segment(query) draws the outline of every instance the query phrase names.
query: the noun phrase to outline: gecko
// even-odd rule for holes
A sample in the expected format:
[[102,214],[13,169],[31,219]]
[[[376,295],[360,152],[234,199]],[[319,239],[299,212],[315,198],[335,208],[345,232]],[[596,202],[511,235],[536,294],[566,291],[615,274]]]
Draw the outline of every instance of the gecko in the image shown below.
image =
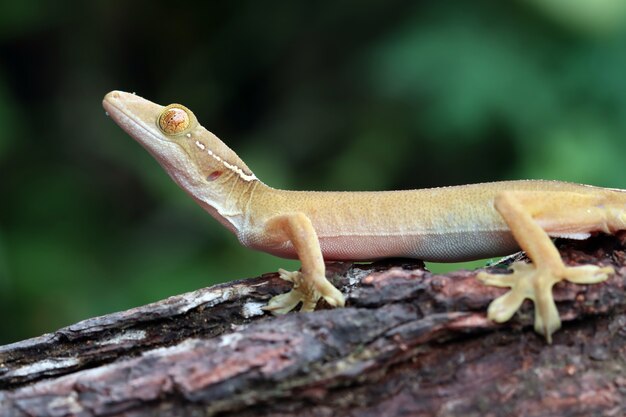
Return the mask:
[[159,105],[132,93],[111,90],[103,99],[104,110],[123,130],[143,146],[159,163],[171,178],[205,210],[235,235],[243,246],[285,258],[300,259],[302,269],[293,272],[279,269],[279,277],[292,283],[291,291],[272,297],[264,308],[275,314],[286,314],[300,305],[301,312],[313,311],[321,297],[332,307],[345,306],[345,296],[325,277],[325,261],[369,261],[392,257],[413,258],[437,262],[455,262],[506,255],[522,249],[532,263],[514,262],[509,273],[478,272],[477,278],[487,285],[509,288],[508,292],[492,301],[487,310],[488,319],[501,323],[510,319],[528,298],[535,303],[534,329],[551,343],[553,333],[560,328],[561,322],[552,293],[552,286],[563,280],[579,284],[595,284],[607,279],[614,271],[612,267],[591,265],[566,266],[552,240],[556,237],[585,239],[596,231],[611,234],[626,229],[626,191],[558,181],[536,180],[505,181],[424,189],[391,191],[295,191],[276,189],[261,182],[245,163],[220,139],[202,126],[188,108],[179,104]]

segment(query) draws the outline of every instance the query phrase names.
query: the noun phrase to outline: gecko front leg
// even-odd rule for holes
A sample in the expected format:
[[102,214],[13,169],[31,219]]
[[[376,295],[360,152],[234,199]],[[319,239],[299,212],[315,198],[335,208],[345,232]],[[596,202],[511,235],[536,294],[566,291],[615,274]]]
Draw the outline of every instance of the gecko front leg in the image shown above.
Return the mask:
[[273,297],[264,309],[276,314],[284,314],[294,309],[298,303],[302,303],[300,311],[306,312],[314,310],[318,300],[322,297],[332,306],[343,306],[345,301],[341,292],[330,283],[325,276],[325,266],[317,234],[309,218],[304,213],[298,213],[279,215],[272,218],[266,223],[265,234],[275,241],[283,241],[287,240],[291,242],[302,264],[301,271],[289,272],[281,269],[279,272],[282,279],[293,282],[293,289],[287,293]]
[[556,235],[583,234],[597,230],[611,232],[620,227],[621,218],[611,219],[612,211],[605,207],[601,197],[584,195],[573,193],[560,193],[557,199],[553,194],[542,192],[511,191],[501,193],[495,198],[494,205],[509,227],[515,239],[531,260],[532,264],[517,262],[512,265],[513,274],[493,274],[482,272],[476,277],[487,285],[512,288],[511,290],[491,303],[488,310],[488,317],[497,322],[504,322],[510,319],[526,298],[535,302],[535,331],[544,335],[549,343],[554,332],[560,328],[561,322],[552,294],[552,286],[562,280],[580,284],[593,284],[605,280],[614,270],[610,267],[600,267],[592,265],[569,267],[564,264],[558,251],[549,237],[548,231]]

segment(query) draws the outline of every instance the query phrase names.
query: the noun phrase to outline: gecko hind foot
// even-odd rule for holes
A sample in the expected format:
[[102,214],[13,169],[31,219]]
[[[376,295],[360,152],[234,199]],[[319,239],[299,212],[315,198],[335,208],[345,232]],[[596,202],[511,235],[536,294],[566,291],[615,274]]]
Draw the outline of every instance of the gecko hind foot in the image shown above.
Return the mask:
[[551,335],[561,327],[561,322],[552,293],[552,286],[563,279],[578,284],[593,284],[605,280],[614,270],[610,267],[600,267],[592,265],[569,267],[563,267],[562,272],[555,273],[548,269],[538,269],[532,264],[521,262],[516,262],[511,265],[512,274],[494,274],[481,272],[476,277],[486,285],[512,288],[508,292],[492,301],[488,309],[488,318],[499,323],[508,321],[521,306],[525,299],[531,299],[535,304],[535,316],[534,327],[536,332],[544,335],[549,343],[551,343]]
[[293,283],[293,288],[289,292],[272,297],[263,309],[276,315],[285,314],[294,309],[299,303],[303,303],[300,309],[301,312],[309,312],[314,310],[320,298],[324,298],[332,307],[343,306],[345,302],[343,295],[325,278],[315,285],[316,281],[308,279],[302,272],[296,271],[287,271],[283,269],[279,269],[279,278]]

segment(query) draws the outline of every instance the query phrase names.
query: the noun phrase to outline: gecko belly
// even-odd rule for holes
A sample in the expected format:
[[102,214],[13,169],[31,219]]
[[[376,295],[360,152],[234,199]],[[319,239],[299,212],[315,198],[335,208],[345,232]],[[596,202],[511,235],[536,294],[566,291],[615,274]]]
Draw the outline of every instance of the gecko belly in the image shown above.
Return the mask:
[[393,257],[405,257],[437,262],[456,262],[510,254],[520,249],[512,236],[508,231],[497,232],[492,231],[486,232],[427,234],[417,236],[364,236],[357,239],[346,237],[320,238],[320,243],[325,260],[370,260]]
[[[520,249],[509,231],[490,231],[478,232],[471,232],[456,232],[398,236],[323,236],[319,238],[321,248],[323,256],[326,261],[368,261],[387,258],[398,257],[412,258],[435,262],[455,262],[507,255]],[[280,257],[296,259],[297,255],[292,245],[287,242],[282,246],[270,249],[264,248],[259,249]]]

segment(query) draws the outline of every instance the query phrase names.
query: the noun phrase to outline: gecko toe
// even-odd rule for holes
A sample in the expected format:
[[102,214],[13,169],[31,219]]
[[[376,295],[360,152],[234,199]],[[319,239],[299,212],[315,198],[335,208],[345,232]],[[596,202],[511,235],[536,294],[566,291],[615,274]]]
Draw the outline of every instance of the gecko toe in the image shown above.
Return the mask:
[[343,307],[345,304],[345,298],[341,292],[329,282],[326,280],[319,290],[320,294],[329,305],[333,307]]
[[521,306],[526,296],[523,292],[512,290],[492,301],[488,308],[488,318],[496,322],[501,323],[508,321],[516,312]]
[[275,315],[279,315],[286,314],[294,309],[301,301],[301,295],[298,291],[292,290],[291,291],[273,297],[263,309],[270,312]]
[[279,274],[279,278],[286,281],[291,282],[295,282],[298,280],[299,276],[301,273],[298,271],[288,271],[284,269],[280,268],[279,268],[278,272]]
[[582,265],[584,266],[566,267],[564,275],[565,279],[573,283],[580,284],[595,284],[605,280],[616,271],[611,267],[600,267],[593,265]]

